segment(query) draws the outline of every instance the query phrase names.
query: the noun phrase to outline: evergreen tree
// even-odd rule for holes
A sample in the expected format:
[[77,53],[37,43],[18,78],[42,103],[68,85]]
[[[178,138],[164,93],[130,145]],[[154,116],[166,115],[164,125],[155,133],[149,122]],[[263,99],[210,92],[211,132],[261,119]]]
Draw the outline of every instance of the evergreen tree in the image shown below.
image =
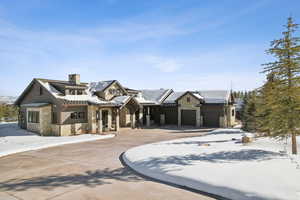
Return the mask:
[[242,128],[243,130],[251,132],[255,132],[257,129],[257,124],[256,111],[256,107],[257,101],[256,94],[255,92],[250,94],[245,95],[243,100],[244,102],[241,111]]
[[270,73],[267,77],[267,81],[266,82],[258,91],[256,106],[256,115],[258,119],[257,128],[259,132],[268,133],[266,134],[270,136],[273,125],[272,126],[273,120],[273,118],[276,117],[276,113],[272,111],[275,104],[277,100],[277,96],[275,88],[278,80],[277,81],[274,75],[275,74]]
[[283,32],[283,38],[271,42],[271,48],[266,53],[273,55],[276,59],[276,61],[265,64],[264,72],[268,76],[272,75],[277,81],[273,86],[273,90],[270,94],[266,93],[267,99],[276,98],[276,101],[273,100],[272,105],[267,105],[265,109],[270,109],[271,113],[266,119],[271,121],[265,128],[270,128],[270,132],[272,136],[278,136],[285,138],[291,135],[292,141],[292,153],[297,155],[297,150],[296,135],[300,133],[300,100],[299,96],[300,92],[300,64],[299,66],[300,58],[300,38],[296,37],[293,37],[293,33],[297,30],[298,25],[293,23],[291,16],[288,20],[287,25],[285,25],[286,31]]

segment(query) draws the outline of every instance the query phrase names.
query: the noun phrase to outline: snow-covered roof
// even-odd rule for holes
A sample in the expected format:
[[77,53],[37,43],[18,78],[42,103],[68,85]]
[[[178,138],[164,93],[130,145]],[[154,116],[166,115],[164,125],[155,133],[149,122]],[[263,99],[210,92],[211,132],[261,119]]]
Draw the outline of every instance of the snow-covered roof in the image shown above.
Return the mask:
[[127,102],[128,99],[132,97],[130,96],[118,96],[114,98],[113,97],[112,101],[117,104],[120,105],[121,105]]
[[229,99],[230,95],[230,91],[224,90],[201,90],[197,92],[199,92],[202,97],[203,95],[205,103],[227,103]]
[[[199,99],[204,99],[205,103],[226,103],[228,100],[230,96],[230,91],[222,90],[204,90],[200,91],[197,91],[191,92],[193,95]],[[182,96],[182,95],[187,92],[173,92],[165,99],[164,103],[175,103],[178,98]]]
[[85,102],[93,104],[110,104],[111,102],[103,100],[102,100],[95,95],[91,92],[89,87],[85,90],[86,94],[84,95],[64,95],[53,87],[49,82],[44,82],[40,80],[38,80],[55,98],[67,101],[78,101]]
[[175,103],[176,100],[186,92],[174,92],[172,93],[165,99],[164,103]]
[[109,80],[107,81],[91,82],[89,85],[90,91],[97,92],[103,91],[105,89],[111,84],[115,81],[113,80]]
[[148,89],[147,90],[143,89],[145,90],[141,90],[141,92],[136,99],[140,102],[138,103],[148,103],[159,104],[173,91],[170,89],[152,89],[154,90]]
[[22,107],[41,107],[46,106],[51,104],[47,103],[31,103],[29,104],[21,104]]

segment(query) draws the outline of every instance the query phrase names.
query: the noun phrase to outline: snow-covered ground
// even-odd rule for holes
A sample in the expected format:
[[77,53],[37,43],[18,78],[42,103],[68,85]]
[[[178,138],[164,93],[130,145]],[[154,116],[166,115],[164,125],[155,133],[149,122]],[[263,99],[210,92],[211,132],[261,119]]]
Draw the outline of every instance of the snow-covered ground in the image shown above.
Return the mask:
[[115,136],[112,134],[107,135],[103,135],[85,134],[76,136],[56,137],[49,137],[51,136],[44,137],[36,135],[36,134],[19,128],[16,123],[0,123],[0,157],[15,153],[23,152],[25,151],[34,150],[51,147],[66,144],[84,142],[102,139],[111,138]]
[[[140,173],[161,180],[218,195],[228,198],[238,200],[263,199],[300,200],[300,155],[296,156],[290,155],[290,152],[284,153],[285,142],[281,142],[268,138],[258,138],[252,143],[245,145],[239,141],[244,133],[238,129],[218,129],[204,136],[173,140],[145,145],[133,148],[127,151],[123,156],[124,161],[131,167]],[[300,137],[298,137],[298,147],[300,151]],[[289,151],[291,145],[288,142],[287,147]]]

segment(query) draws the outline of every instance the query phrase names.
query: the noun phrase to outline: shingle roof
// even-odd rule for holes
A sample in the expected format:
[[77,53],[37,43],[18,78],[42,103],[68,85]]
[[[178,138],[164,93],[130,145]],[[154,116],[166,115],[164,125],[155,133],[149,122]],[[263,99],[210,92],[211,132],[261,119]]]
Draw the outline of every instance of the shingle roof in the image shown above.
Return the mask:
[[109,80],[107,81],[91,82],[89,85],[90,91],[97,92],[103,91],[105,89],[115,81],[116,80]]
[[54,97],[61,100],[65,103],[76,103],[85,104],[89,103],[94,104],[110,104],[111,102],[103,100],[102,100],[95,95],[92,94],[92,91],[91,93],[88,87],[85,91],[87,93],[84,95],[64,95],[53,87],[49,82],[45,82],[40,80],[38,80]]
[[[201,91],[192,92],[195,96],[199,96],[199,98],[204,98],[205,103],[226,103],[228,100],[230,96],[230,91],[222,90],[199,90]],[[176,100],[186,92],[174,92],[168,96],[165,100],[164,103],[168,104],[169,103],[175,103]]]
[[186,92],[175,92],[171,93],[165,100],[164,103],[175,103],[175,102],[177,99],[178,98],[184,94]]
[[137,100],[141,103],[152,103],[157,104],[161,103],[164,99],[172,90],[168,89],[152,89],[154,90],[146,89],[148,90],[143,89],[145,90],[141,90],[141,97],[138,97]]
[[230,95],[230,91],[224,90],[199,90],[200,95],[204,97],[205,104],[206,103],[224,103],[228,102]]
[[114,98],[113,97],[112,101],[119,105],[121,105],[125,103],[126,103],[126,101],[130,98],[132,97],[130,96],[118,96]]

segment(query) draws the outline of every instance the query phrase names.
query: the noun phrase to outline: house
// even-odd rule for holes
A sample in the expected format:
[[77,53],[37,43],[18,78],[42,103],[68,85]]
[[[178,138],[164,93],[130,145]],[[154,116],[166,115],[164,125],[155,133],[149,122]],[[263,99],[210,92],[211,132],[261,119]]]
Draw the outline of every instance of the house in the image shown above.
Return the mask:
[[87,83],[80,82],[80,74],[71,74],[68,81],[64,81],[34,78],[31,82],[18,98],[15,103],[19,108],[19,126],[42,135],[49,135],[64,136],[88,133],[101,133],[111,131],[118,131],[120,127],[130,127],[158,125],[166,125],[191,126],[200,127],[204,126],[211,127],[229,127],[233,125],[235,120],[235,108],[232,96],[229,91],[196,91],[176,92],[171,89],[145,90],[136,90],[122,86],[117,80],[103,81]]

